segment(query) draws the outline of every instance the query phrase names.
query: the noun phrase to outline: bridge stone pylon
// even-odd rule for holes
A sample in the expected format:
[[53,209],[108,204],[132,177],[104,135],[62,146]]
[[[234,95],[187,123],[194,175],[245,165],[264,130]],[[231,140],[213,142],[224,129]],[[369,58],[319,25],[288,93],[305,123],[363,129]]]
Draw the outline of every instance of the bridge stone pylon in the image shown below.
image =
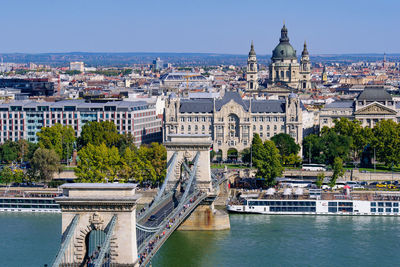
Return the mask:
[[[136,202],[140,196],[135,194],[136,184],[68,184],[62,185],[63,192],[63,196],[56,198],[56,202],[60,205],[62,212],[62,244],[53,266],[86,266],[88,263],[90,242],[98,242],[91,247],[97,249],[96,254],[98,258],[103,257],[98,263],[90,266],[105,266],[128,267],[138,266],[138,262],[136,236]],[[101,240],[91,241],[89,237],[92,232],[96,233],[103,232]]]
[[170,163],[172,168],[168,181],[167,188],[169,189],[173,188],[178,184],[182,174],[182,164],[185,162],[192,162],[198,153],[199,153],[197,165],[197,169],[195,178],[197,188],[208,193],[212,192],[212,184],[210,164],[210,150],[212,143],[210,135],[177,135],[169,135],[167,140],[164,144],[167,150],[167,162],[174,161]]

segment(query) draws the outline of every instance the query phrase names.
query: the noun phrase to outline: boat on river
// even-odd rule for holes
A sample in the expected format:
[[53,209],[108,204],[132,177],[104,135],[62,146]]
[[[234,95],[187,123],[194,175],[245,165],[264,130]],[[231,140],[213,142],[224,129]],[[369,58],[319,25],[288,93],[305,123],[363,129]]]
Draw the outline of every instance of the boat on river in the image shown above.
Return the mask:
[[61,212],[60,206],[53,199],[62,193],[51,191],[37,191],[39,190],[31,191],[7,190],[0,197],[0,212],[38,212],[57,213]]
[[229,202],[227,208],[229,212],[241,213],[298,215],[349,215],[394,216],[400,216],[399,208],[400,206],[400,196],[399,192],[350,193],[339,194],[328,192],[323,192],[320,190],[309,190],[308,194],[299,194],[277,193],[261,194],[258,198],[242,196]]

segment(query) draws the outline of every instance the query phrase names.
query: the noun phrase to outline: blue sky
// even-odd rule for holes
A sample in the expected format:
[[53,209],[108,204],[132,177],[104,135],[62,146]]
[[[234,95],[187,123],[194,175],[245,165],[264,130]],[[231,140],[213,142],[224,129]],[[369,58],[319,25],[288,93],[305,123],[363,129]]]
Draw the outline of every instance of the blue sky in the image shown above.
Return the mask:
[[400,0],[363,1],[357,0],[333,0],[329,1],[295,0],[256,1],[250,0],[232,1],[224,0],[184,0],[180,1],[168,0],[161,1],[143,0],[115,0],[111,1],[73,0],[1,0],[0,5],[0,53],[21,52],[31,53],[84,51],[91,52],[202,52],[246,54],[253,39],[257,54],[270,54],[273,48],[277,45],[283,21],[285,21],[289,31],[289,36],[292,44],[299,53],[303,44],[306,39],[311,54],[361,53],[400,53]]

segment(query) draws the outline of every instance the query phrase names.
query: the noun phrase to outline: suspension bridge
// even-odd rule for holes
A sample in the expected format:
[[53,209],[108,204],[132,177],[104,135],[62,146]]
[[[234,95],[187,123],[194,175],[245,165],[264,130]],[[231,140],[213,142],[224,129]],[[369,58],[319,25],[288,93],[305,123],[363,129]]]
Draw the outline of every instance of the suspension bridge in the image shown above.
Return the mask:
[[227,172],[211,173],[209,153],[211,143],[210,137],[206,135],[187,136],[183,135],[172,135],[165,144],[167,151],[167,175],[162,185],[151,203],[136,212],[136,202],[141,196],[135,193],[136,184],[71,184],[63,185],[63,196],[56,199],[62,209],[62,232],[61,245],[53,263],[52,267],[67,266],[104,266],[147,266],[153,257],[174,231],[180,227],[185,230],[214,230],[229,229],[229,218],[225,210],[217,207],[215,203],[225,204],[227,195]]

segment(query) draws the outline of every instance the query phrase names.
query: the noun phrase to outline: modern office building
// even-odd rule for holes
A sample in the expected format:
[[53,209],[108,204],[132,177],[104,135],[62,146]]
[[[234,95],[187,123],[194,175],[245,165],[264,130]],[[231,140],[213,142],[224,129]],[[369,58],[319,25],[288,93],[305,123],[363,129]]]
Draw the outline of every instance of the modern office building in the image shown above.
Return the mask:
[[162,118],[157,116],[155,104],[144,101],[120,101],[101,103],[87,103],[82,100],[63,100],[65,101],[52,102],[16,101],[16,102],[0,104],[0,142],[2,143],[7,140],[11,140],[16,141],[20,139],[25,139],[31,142],[38,142],[37,133],[44,127],[50,127],[58,123],[72,126],[75,131],[77,137],[80,135],[83,125],[88,122],[93,121],[110,121],[114,122],[119,133],[124,134],[130,133],[134,136],[136,146],[143,143],[158,142],[162,142]]
[[54,82],[50,82],[48,78],[31,78],[27,79],[15,78],[0,78],[0,88],[11,88],[20,90],[21,94],[25,94],[29,96],[52,96],[54,93]]
[[213,142],[213,150],[220,153],[223,159],[227,159],[229,155],[236,155],[244,149],[250,147],[252,139],[254,133],[258,133],[263,140],[269,139],[275,135],[281,133],[286,133],[293,137],[297,143],[301,144],[303,136],[302,113],[306,111],[296,94],[292,93],[286,99],[278,100],[258,100],[252,99],[244,100],[238,92],[227,91],[222,98],[182,99],[177,98],[172,95],[166,101],[164,132],[164,140],[168,140],[168,135],[173,134],[187,134],[191,135],[200,134],[207,134],[211,135]]
[[164,64],[163,60],[162,60],[158,57],[154,60],[153,61],[153,70],[158,71],[162,70],[164,68]]

